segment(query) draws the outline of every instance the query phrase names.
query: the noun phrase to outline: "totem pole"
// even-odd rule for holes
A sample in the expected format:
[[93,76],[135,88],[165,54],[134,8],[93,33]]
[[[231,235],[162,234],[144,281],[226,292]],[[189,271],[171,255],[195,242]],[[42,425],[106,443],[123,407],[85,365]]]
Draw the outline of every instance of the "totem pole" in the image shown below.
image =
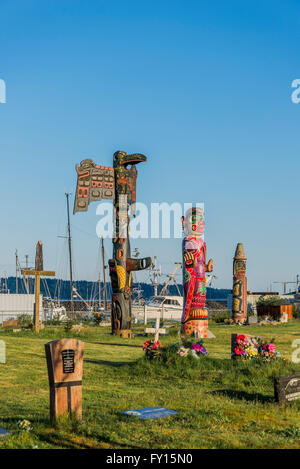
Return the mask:
[[129,229],[130,217],[128,211],[135,217],[136,187],[137,171],[135,165],[148,159],[142,154],[134,154],[128,155],[122,151],[116,151],[113,157],[113,168],[96,165],[91,159],[83,160],[76,168],[78,177],[74,209],[74,214],[79,211],[87,211],[90,202],[105,199],[113,199],[115,211],[114,219],[113,258],[108,261],[112,288],[112,304],[111,308],[112,330],[113,334],[127,337],[131,335],[131,301],[132,271],[143,270],[150,266],[152,262],[150,257],[139,259],[131,258],[129,235]]
[[181,333],[185,335],[194,335],[200,338],[206,338],[208,335],[208,314],[205,308],[206,292],[206,281],[205,272],[211,272],[213,269],[213,262],[211,258],[206,265],[206,245],[203,239],[204,231],[204,213],[202,209],[194,207],[186,212],[185,217],[182,217],[182,221],[184,233],[184,237],[182,245],[183,259],[183,287],[184,299],[183,312],[181,322]]
[[245,323],[247,320],[247,288],[246,267],[246,261],[247,259],[244,252],[244,248],[242,243],[238,243],[237,246],[233,262],[233,293],[232,308],[233,320],[237,323]]

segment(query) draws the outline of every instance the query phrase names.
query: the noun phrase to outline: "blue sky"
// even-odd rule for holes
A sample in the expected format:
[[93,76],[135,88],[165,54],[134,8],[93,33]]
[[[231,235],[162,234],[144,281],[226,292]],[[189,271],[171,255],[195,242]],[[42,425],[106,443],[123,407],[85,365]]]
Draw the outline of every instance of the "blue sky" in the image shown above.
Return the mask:
[[[0,105],[0,145],[2,184],[0,275],[14,273],[14,252],[17,247],[23,264],[27,253],[33,259],[36,240],[43,239],[46,268],[57,270],[58,275],[67,276],[67,253],[64,239],[57,237],[65,233],[65,191],[74,193],[76,178],[74,165],[89,156],[99,164],[112,165],[112,153],[118,149],[146,154],[149,162],[139,165],[137,200],[147,203],[204,201],[206,214],[206,239],[209,257],[214,259],[216,286],[230,288],[232,281],[232,258],[237,242],[243,242],[248,260],[248,288],[254,290],[266,290],[274,280],[293,280],[300,271],[299,234],[300,106],[291,102],[291,82],[300,76],[299,46],[300,36],[299,2],[293,1],[136,1],[18,1],[0,0],[0,78],[6,81],[8,102]],[[91,205],[88,214],[78,214],[72,218],[76,279],[97,279],[98,240],[96,234],[96,205]],[[164,273],[170,272],[181,257],[181,240],[135,240],[131,246],[139,248],[142,255],[157,255]],[[111,254],[111,242],[104,242],[107,255]],[[147,278],[147,274],[138,274],[140,279]]]

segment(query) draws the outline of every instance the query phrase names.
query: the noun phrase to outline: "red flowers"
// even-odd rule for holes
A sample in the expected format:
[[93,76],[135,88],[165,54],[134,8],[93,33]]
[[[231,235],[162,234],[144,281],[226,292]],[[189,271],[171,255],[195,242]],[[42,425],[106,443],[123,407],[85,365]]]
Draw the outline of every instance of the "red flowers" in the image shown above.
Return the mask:
[[236,340],[239,341],[244,341],[246,340],[246,336],[243,334],[238,334]]
[[159,349],[163,346],[162,345],[159,341],[154,342],[153,340],[147,340],[143,345],[143,349],[147,357],[148,356],[149,358],[153,358],[159,353]]
[[236,355],[241,355],[244,349],[240,346],[237,346],[234,350]]

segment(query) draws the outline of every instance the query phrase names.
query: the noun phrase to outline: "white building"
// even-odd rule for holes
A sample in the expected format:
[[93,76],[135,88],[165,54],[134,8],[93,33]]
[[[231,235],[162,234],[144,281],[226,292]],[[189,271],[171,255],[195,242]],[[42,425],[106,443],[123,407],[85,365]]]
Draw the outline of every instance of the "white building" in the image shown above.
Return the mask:
[[[1,324],[5,321],[17,319],[19,315],[24,314],[28,314],[33,318],[34,311],[35,295],[33,294],[0,294],[0,322]],[[43,307],[43,298],[40,294],[40,316],[42,319],[44,314]]]

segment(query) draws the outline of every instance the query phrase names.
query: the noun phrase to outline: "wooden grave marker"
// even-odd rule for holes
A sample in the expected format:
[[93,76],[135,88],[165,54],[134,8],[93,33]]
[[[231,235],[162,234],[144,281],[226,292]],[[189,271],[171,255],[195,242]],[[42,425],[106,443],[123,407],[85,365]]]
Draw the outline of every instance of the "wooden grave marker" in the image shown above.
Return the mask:
[[159,334],[168,334],[168,329],[164,328],[160,328],[160,317],[159,315],[156,319],[156,323],[155,328],[146,328],[144,332],[154,334],[154,340],[156,343],[159,339]]
[[54,422],[58,417],[69,413],[75,415],[79,421],[82,417],[82,385],[83,363],[84,343],[76,339],[62,339],[54,341],[45,344],[45,350],[47,363],[50,392],[50,416],[51,422]]
[[28,275],[35,276],[35,299],[34,320],[34,324],[35,332],[39,333],[40,307],[40,276],[55,276],[55,271],[43,271],[43,259],[42,242],[38,241],[36,248],[35,269],[22,269],[21,272],[23,276]]

